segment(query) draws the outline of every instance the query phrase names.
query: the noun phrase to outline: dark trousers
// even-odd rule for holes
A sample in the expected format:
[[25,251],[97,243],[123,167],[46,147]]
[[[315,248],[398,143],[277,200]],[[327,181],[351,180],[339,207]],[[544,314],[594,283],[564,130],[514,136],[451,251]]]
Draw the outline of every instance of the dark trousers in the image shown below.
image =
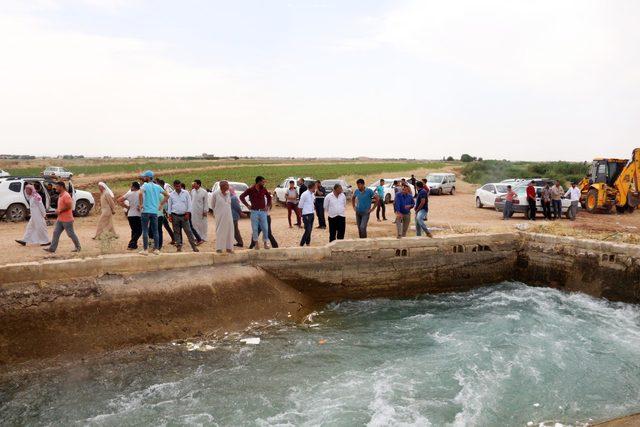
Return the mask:
[[304,233],[300,243],[300,247],[305,245],[309,246],[311,241],[311,235],[313,228],[314,218],[314,214],[306,214],[302,216],[302,220],[304,225]]
[[164,219],[162,223],[163,226],[169,235],[172,243],[175,241],[174,238],[174,232],[172,229],[166,212],[164,212]]
[[544,201],[542,202],[543,214],[546,219],[552,219],[551,208],[551,201]]
[[537,209],[536,206],[536,201],[535,199],[527,198],[527,200],[529,207],[528,212],[528,216],[530,220],[535,220],[536,216]]
[[[271,221],[271,217],[269,214],[267,217],[268,229],[269,227],[268,237],[272,248],[278,248],[278,243],[272,233]],[[251,244],[249,248],[252,249],[255,247],[256,242],[252,240]],[[258,235],[262,232],[260,226],[258,226],[259,230]]]
[[234,225],[234,237],[236,241],[236,244],[241,247],[243,246],[243,241],[239,228],[238,224],[238,220],[235,220],[233,221]]
[[197,242],[201,242],[202,240],[201,236],[197,233],[196,229],[193,227],[191,219],[189,219],[189,225],[195,238]]
[[324,197],[320,198],[316,198],[315,201],[315,208],[316,214],[318,218],[318,224],[319,228],[326,228],[326,224],[324,210]]
[[292,227],[291,215],[293,211],[294,212],[296,216],[296,225],[300,226],[301,222],[300,212],[296,203],[287,202],[286,204],[288,213],[288,222],[290,227]]
[[370,212],[360,213],[361,212],[356,212],[356,220],[360,239],[361,238],[367,238],[367,227],[370,215]]
[[173,238],[178,248],[181,248],[183,245],[182,230],[184,230],[188,241],[192,249],[196,250],[196,244],[189,221],[185,217],[185,215],[172,214],[173,230]]
[[562,201],[560,200],[552,200],[552,202],[554,214],[555,219],[560,219],[562,215]]
[[73,221],[67,222],[56,221],[54,228],[53,235],[49,249],[49,251],[54,252],[57,250],[59,239],[64,230],[68,236],[72,241],[76,249],[80,250],[81,248],[79,240],[75,233],[73,225],[74,225]]
[[380,199],[378,202],[376,209],[376,216],[379,221],[380,219],[380,214],[382,211],[382,219],[385,220],[386,220],[386,211],[384,199]]
[[127,247],[130,249],[138,249],[138,242],[142,234],[142,230],[141,219],[139,216],[129,216],[128,219],[131,231],[131,237]]
[[346,224],[345,217],[341,216],[334,217],[329,217],[328,221],[329,223],[329,242],[333,241],[337,239],[340,240],[344,239]]

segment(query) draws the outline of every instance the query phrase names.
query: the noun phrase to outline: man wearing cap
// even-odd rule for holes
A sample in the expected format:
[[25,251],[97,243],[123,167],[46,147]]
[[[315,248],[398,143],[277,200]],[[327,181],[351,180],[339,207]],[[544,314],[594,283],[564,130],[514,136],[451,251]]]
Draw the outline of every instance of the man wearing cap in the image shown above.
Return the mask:
[[154,175],[152,171],[148,170],[141,174],[141,178],[144,183],[139,192],[139,200],[142,207],[141,216],[141,220],[143,239],[143,249],[138,253],[146,255],[149,247],[149,230],[151,231],[154,242],[154,247],[153,254],[159,254],[159,250],[158,219],[158,213],[167,202],[169,194],[161,187],[153,182]]

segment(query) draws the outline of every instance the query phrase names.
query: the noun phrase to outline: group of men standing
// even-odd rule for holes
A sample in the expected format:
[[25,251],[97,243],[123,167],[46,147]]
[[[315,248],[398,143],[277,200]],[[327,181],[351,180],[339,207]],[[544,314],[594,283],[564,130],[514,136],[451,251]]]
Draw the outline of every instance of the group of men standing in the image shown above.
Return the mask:
[[[553,220],[560,219],[562,215],[562,198],[568,198],[571,203],[567,213],[570,220],[574,221],[576,218],[581,195],[581,190],[574,181],[569,189],[565,191],[558,180],[552,185],[547,181],[542,188],[539,194],[534,182],[530,181],[526,188],[526,200],[528,207],[526,214],[529,220],[535,221],[537,212],[537,199],[540,198],[544,219]],[[513,204],[518,199],[518,195],[513,189],[511,185],[508,185],[503,212],[503,219],[508,220],[513,213]]]

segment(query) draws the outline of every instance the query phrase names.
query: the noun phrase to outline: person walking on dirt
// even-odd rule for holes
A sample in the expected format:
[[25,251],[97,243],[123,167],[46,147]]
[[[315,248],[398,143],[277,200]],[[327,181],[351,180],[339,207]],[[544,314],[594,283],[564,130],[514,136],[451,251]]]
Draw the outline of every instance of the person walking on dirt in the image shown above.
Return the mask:
[[191,215],[191,220],[192,226],[197,232],[201,239],[198,243],[199,245],[208,240],[208,214],[209,208],[208,193],[202,186],[201,179],[197,179],[192,182],[191,199],[191,206],[192,210]]
[[505,204],[503,210],[503,220],[508,220],[513,214],[513,203],[516,198],[517,200],[517,193],[513,190],[511,185],[507,185],[507,192],[504,197],[505,197]]
[[361,238],[367,238],[367,227],[370,215],[370,214],[378,203],[378,196],[370,188],[366,188],[364,180],[360,178],[357,181],[357,188],[354,193],[352,200],[352,206],[356,214],[356,220],[360,239]]
[[428,192],[424,187],[423,181],[418,181],[416,184],[418,191],[415,208],[416,215],[415,219],[416,231],[416,236],[421,236],[423,231],[425,232],[428,237],[433,237],[432,233],[429,230],[425,222],[428,214],[429,202],[429,196]]
[[300,246],[310,245],[311,235],[313,229],[314,217],[315,201],[316,183],[312,181],[309,185],[307,190],[300,196],[299,207],[301,209],[302,219],[304,226],[304,233],[300,242]]
[[60,236],[64,230],[74,244],[75,248],[71,252],[81,252],[81,246],[78,238],[74,231],[73,202],[72,197],[66,189],[64,182],[60,181],[55,184],[56,191],[59,195],[58,200],[58,204],[56,210],[57,217],[50,246],[44,249],[46,252],[55,253],[58,246]]
[[543,210],[543,214],[545,219],[550,220],[552,219],[552,215],[551,210],[552,212],[551,201],[551,188],[548,181],[543,188],[541,192],[541,202]]
[[553,209],[554,219],[560,219],[562,214],[562,198],[564,194],[564,188],[560,185],[560,181],[556,181],[554,186],[552,186],[550,190],[552,206]]
[[414,206],[414,201],[412,191],[408,184],[404,184],[402,193],[398,194],[394,203],[396,211],[396,218],[397,238],[399,239],[405,237],[409,228],[411,219],[411,210]]
[[329,241],[331,242],[337,239],[340,240],[344,239],[346,223],[345,208],[346,210],[346,197],[340,184],[336,183],[333,188],[333,191],[325,197],[324,206],[325,211],[327,212],[329,224]]
[[322,185],[321,181],[317,179],[315,186],[315,209],[316,215],[318,219],[318,229],[326,229],[326,223],[324,209],[324,202],[326,195],[326,189]]
[[134,180],[131,185],[130,190],[117,200],[120,205],[126,208],[127,217],[131,232],[130,240],[127,247],[128,250],[136,250],[138,247],[138,241],[142,234],[141,221],[140,217],[141,213],[139,201],[139,196],[140,184]]
[[169,217],[169,221],[173,224],[174,241],[178,252],[182,252],[183,242],[182,231],[183,229],[193,252],[199,252],[196,244],[196,240],[192,232],[189,220],[191,215],[191,198],[188,192],[182,189],[180,180],[174,180],[174,190],[169,195],[167,207],[167,212]]
[[526,191],[526,195],[528,206],[528,219],[535,222],[537,209],[536,208],[536,189],[532,180],[527,186]]
[[378,196],[378,201],[376,209],[376,217],[378,222],[381,222],[380,214],[382,211],[382,221],[386,221],[385,200],[385,188],[384,190],[385,183],[385,179],[380,179],[379,183],[376,187],[376,192]]
[[301,226],[301,219],[300,212],[298,208],[298,192],[295,185],[295,181],[291,180],[289,182],[289,187],[286,192],[285,195],[288,218],[289,228],[293,228],[292,222],[291,218],[292,212],[295,213],[297,221],[295,225],[300,228]]
[[[265,249],[269,249],[269,234],[270,228],[268,224],[268,212],[271,208],[272,203],[272,199],[270,194],[265,187],[266,179],[261,176],[257,176],[255,180],[255,185],[251,186],[240,195],[240,200],[251,212],[252,242],[256,242],[254,248],[259,249],[259,244],[258,240],[260,231],[262,234]],[[248,204],[246,199],[248,196],[251,205]]]
[[577,214],[581,193],[581,190],[577,186],[576,182],[572,182],[571,187],[565,194],[565,198],[566,197],[570,198],[571,204],[569,211],[569,218],[571,221],[575,221]]

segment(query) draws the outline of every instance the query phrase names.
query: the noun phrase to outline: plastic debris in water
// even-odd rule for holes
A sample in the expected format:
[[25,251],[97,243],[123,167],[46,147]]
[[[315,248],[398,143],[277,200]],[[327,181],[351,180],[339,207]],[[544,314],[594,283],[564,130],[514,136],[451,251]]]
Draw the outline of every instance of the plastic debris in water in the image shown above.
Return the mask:
[[541,405],[538,403],[534,403],[533,405],[534,407],[538,407]]
[[239,341],[249,345],[256,345],[260,344],[260,340],[261,341],[259,337],[253,337],[249,338],[244,338]]
[[534,425],[535,424],[531,421],[529,421],[528,423],[527,421],[527,426],[529,426],[529,427]]
[[319,345],[323,345],[326,344],[327,341],[324,339],[320,339],[318,342]]

